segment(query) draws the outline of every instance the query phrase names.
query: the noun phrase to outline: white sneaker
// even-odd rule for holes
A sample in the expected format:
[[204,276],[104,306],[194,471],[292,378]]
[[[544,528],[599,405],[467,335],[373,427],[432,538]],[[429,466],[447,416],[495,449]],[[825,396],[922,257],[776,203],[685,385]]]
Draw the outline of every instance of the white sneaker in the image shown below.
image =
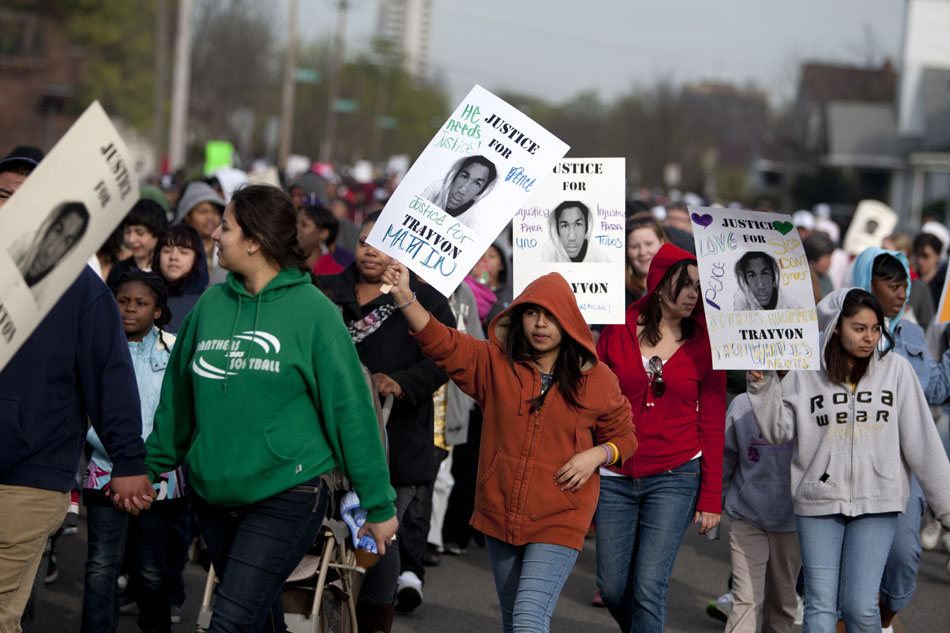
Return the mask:
[[804,605],[804,601],[802,596],[796,594],[797,601],[797,605],[795,614],[794,619],[794,625],[799,626],[803,625]]
[[722,622],[726,622],[732,609],[733,603],[733,595],[730,591],[718,597],[716,600],[708,602],[706,608],[706,612],[709,616]]
[[940,539],[942,530],[939,522],[933,517],[923,519],[924,523],[920,533],[920,540],[922,548],[926,550],[932,550],[936,548]]
[[397,589],[395,611],[402,613],[408,613],[412,611],[421,604],[423,599],[422,582],[414,572],[407,571],[400,574],[397,581]]
[[886,627],[882,627],[882,633],[893,633],[894,629],[893,630],[893,625]]

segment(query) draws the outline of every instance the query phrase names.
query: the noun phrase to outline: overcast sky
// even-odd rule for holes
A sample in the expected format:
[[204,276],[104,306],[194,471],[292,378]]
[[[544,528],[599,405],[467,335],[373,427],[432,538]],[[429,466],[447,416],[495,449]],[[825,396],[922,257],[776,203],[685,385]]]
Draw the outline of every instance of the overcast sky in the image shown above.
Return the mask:
[[[899,63],[906,0],[478,0],[470,3],[459,0],[433,0],[430,66],[444,81],[455,103],[477,82],[492,91],[517,90],[558,104],[583,91],[595,91],[607,102],[637,85],[647,86],[665,77],[678,82],[708,80],[752,83],[769,92],[774,102],[794,95],[800,62],[814,60],[861,64],[889,57]],[[368,47],[377,26],[379,0],[349,0],[346,46],[349,54]],[[300,0],[300,34],[302,38],[329,37],[336,23],[337,0]]]

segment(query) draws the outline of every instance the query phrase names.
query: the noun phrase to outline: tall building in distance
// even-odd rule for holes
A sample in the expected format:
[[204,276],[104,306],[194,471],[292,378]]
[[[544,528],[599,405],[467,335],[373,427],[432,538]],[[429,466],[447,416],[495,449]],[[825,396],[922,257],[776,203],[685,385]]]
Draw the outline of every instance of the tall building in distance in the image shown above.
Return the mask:
[[432,0],[380,0],[380,9],[377,36],[381,39],[392,43],[395,52],[400,54],[403,67],[416,79],[426,79],[428,72],[430,31],[431,27],[431,10]]

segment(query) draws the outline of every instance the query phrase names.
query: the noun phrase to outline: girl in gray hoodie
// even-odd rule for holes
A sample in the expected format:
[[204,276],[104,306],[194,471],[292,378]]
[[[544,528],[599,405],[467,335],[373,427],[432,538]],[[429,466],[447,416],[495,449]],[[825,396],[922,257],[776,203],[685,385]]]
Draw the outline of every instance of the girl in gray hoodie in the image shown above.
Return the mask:
[[794,371],[780,384],[773,372],[749,371],[748,394],[763,436],[774,445],[796,440],[791,465],[791,488],[806,585],[804,628],[805,633],[832,633],[836,630],[838,592],[848,633],[878,633],[881,629],[878,590],[900,512],[906,508],[911,471],[916,475],[940,522],[950,527],[950,465],[943,451],[921,386],[909,362],[900,355],[877,352],[881,335],[891,340],[880,304],[869,292],[857,288],[836,290],[818,304],[819,326],[822,330],[820,371]]

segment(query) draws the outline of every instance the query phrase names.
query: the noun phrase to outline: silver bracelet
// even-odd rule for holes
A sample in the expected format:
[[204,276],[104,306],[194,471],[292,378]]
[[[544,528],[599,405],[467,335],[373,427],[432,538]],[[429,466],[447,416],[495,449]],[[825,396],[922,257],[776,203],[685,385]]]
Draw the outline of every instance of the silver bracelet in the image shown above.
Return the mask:
[[407,307],[415,301],[417,297],[415,292],[414,291],[412,297],[410,300],[403,304],[397,304],[396,307],[400,309],[403,309]]

